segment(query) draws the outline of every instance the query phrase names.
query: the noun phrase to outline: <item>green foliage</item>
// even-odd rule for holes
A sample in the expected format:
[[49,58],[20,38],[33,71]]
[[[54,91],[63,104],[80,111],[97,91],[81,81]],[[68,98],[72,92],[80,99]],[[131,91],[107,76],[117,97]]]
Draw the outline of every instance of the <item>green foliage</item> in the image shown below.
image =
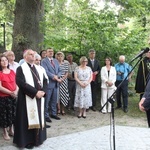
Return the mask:
[[[131,56],[141,49],[141,47],[145,47],[147,40],[148,36],[145,30],[145,26],[142,26],[142,23],[137,21],[136,20],[141,18],[141,16],[138,18],[137,14],[141,14],[135,11],[135,8],[137,10],[140,8],[142,13],[146,11],[143,6],[147,5],[147,3],[142,3],[136,8],[134,4],[135,2],[131,3],[121,2],[122,6],[126,6],[126,8],[121,8],[117,11],[112,8],[106,3],[103,9],[98,9],[89,4],[89,1],[73,0],[69,4],[65,1],[61,1],[61,3],[56,3],[51,6],[51,13],[46,14],[45,17],[46,22],[44,24],[48,27],[46,32],[45,37],[44,45],[50,45],[60,50],[75,51],[79,55],[86,55],[89,49],[92,48],[96,49],[98,54],[98,58],[103,60],[105,56],[109,56],[113,58],[116,63],[120,54],[124,54],[131,58]],[[132,21],[132,25],[128,26],[125,25]],[[123,25],[123,28],[118,27],[119,24]],[[129,9],[131,9],[130,13],[127,13]],[[66,6],[62,8],[61,5]]]
[[[11,41],[12,43],[12,27],[6,23],[8,22],[13,23],[14,15],[14,8],[15,0],[1,0],[0,3],[0,22],[1,24],[5,23],[6,25],[6,43],[7,49],[10,49],[12,44]],[[4,28],[0,27],[0,37],[3,37],[3,29]],[[3,38],[0,38],[0,45],[3,45]]]
[[[128,103],[129,109],[128,113],[126,113],[127,116],[129,116],[133,118],[140,118],[145,117],[146,119],[146,117],[145,113],[141,112],[139,109],[138,105],[140,98],[139,100],[139,95],[134,94],[134,96],[129,96],[129,103],[128,101],[129,105]],[[120,117],[124,116],[125,114],[125,113],[121,110],[123,109],[117,109],[119,110],[115,110],[115,116]],[[115,107],[117,105],[115,102]]]
[[[43,20],[40,25],[41,31],[44,35],[44,39],[43,43],[39,43],[39,45],[43,45],[43,48],[54,47],[56,50],[69,51],[73,52],[80,56],[83,55],[87,55],[88,49],[94,48],[97,52],[97,57],[103,62],[104,58],[108,56],[113,58],[114,62],[118,62],[118,56],[121,54],[125,54],[128,60],[134,56],[141,48],[148,46],[147,42],[149,39],[149,23],[150,19],[149,15],[150,5],[150,0],[108,0],[104,3],[104,7],[97,2],[93,3],[89,0],[74,0],[70,1],[66,0],[52,0],[48,1],[44,0],[45,6],[45,12]],[[13,22],[14,15],[13,11],[14,11],[15,0],[1,0],[0,11],[2,15],[0,15],[0,22]],[[11,45],[11,33],[12,27],[7,27],[6,37],[7,45]],[[3,31],[0,27],[0,36],[2,37]],[[3,41],[3,39],[0,39],[0,45]],[[115,7],[112,7],[112,4],[114,5],[115,2]],[[23,38],[19,38],[19,40]]]

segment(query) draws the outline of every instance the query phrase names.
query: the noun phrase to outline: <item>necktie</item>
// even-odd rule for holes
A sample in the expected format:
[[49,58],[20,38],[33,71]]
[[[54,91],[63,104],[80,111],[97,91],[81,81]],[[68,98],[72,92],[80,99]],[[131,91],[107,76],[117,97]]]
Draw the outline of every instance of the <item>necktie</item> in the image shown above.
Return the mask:
[[51,60],[51,64],[54,68],[55,66],[53,60]]

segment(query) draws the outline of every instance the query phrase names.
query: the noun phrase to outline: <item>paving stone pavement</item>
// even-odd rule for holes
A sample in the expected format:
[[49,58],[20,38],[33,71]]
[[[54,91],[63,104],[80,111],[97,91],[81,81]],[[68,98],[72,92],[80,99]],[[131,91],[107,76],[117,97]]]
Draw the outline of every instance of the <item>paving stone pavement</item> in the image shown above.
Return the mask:
[[[90,130],[75,133],[56,137],[50,138],[47,139],[41,146],[33,148],[36,150],[113,150],[114,144],[113,137],[113,127],[107,126],[103,126],[105,127],[101,127]],[[115,149],[118,150],[150,150],[150,133],[149,128],[134,127],[120,126],[115,126]],[[19,150],[15,146],[11,145],[9,146],[0,147],[0,150]]]

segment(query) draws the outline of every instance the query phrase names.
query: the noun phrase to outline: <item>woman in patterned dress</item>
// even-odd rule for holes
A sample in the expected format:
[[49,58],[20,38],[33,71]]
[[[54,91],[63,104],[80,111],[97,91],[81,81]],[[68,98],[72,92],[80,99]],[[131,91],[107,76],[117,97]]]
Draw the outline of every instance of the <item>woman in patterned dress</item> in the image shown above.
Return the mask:
[[[0,125],[3,129],[3,138],[6,140],[10,140],[10,136],[13,136],[14,134],[13,126],[14,122],[15,113],[16,107],[16,99],[18,91],[18,88],[15,81],[15,73],[14,71],[9,69],[8,66],[8,61],[7,57],[2,55],[0,58]],[[9,128],[9,131],[7,131],[8,129],[6,128]]]
[[88,61],[86,57],[84,56],[80,58],[80,66],[76,67],[75,72],[75,79],[77,84],[76,88],[75,101],[74,106],[79,108],[79,111],[78,118],[82,118],[80,117],[86,118],[86,109],[88,109],[91,105],[92,107],[92,105],[91,88],[90,83],[92,80],[92,72],[91,68],[87,66]]
[[62,74],[61,73],[61,78],[62,82],[60,84],[58,94],[59,94],[58,98],[59,96],[58,103],[58,114],[62,113],[60,114],[65,115],[64,106],[65,108],[68,104],[69,99],[70,100],[68,89],[68,78],[67,80],[68,74],[68,61],[64,60],[64,54],[61,52],[57,52],[55,56],[59,63]]

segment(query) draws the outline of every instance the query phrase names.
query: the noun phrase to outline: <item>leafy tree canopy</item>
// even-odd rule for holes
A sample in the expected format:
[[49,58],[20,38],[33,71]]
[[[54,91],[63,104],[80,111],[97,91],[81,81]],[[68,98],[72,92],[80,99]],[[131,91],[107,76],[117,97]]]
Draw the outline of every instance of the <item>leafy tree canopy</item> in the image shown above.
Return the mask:
[[[38,44],[43,45],[43,49],[49,47],[54,47],[57,51],[59,50],[67,52],[73,52],[80,56],[81,55],[86,55],[89,49],[94,48],[97,52],[97,57],[103,60],[107,56],[111,56],[116,62],[119,54],[125,54],[130,58],[140,50],[144,47],[148,47],[149,35],[149,21],[150,0],[105,0],[102,4],[102,0],[93,1],[87,0],[44,0],[44,5],[45,11],[44,16],[44,21],[40,23],[41,31],[44,35],[44,39],[43,43]],[[14,8],[15,0],[1,0],[0,11],[0,19],[1,23],[5,22],[9,22],[13,23],[14,15]],[[8,49],[10,49],[11,41],[11,31],[13,28],[7,26],[6,35],[6,42]],[[0,36],[3,37],[3,28],[0,28]],[[1,37],[0,42],[1,46],[3,41]]]

